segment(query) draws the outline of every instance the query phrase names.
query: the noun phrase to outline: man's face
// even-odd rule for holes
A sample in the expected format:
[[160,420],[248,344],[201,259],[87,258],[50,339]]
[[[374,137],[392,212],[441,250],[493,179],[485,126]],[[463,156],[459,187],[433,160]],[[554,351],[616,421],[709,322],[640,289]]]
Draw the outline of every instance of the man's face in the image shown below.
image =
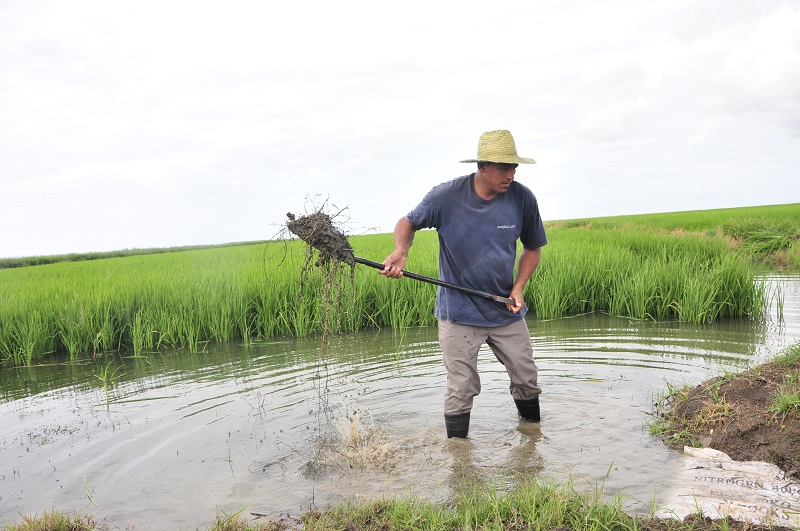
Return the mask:
[[486,185],[495,193],[503,193],[507,191],[511,183],[514,179],[517,164],[501,163],[493,163],[485,162],[482,170]]

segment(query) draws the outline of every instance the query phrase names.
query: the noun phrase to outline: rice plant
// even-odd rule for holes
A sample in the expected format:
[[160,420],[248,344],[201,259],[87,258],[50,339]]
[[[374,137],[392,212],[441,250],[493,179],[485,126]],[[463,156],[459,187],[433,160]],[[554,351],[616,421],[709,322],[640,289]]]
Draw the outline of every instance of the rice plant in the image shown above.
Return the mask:
[[745,261],[728,252],[723,241],[706,240],[699,236],[674,236],[639,232],[569,229],[565,231],[555,231],[551,238],[552,252],[546,246],[542,261],[532,282],[526,287],[526,298],[539,318],[550,318],[568,314],[599,311],[643,319],[659,319],[674,318],[690,322],[707,322],[723,317],[761,317],[766,288],[754,281],[754,274]]
[[[301,278],[307,254],[305,243],[295,240],[104,258],[0,270],[0,361],[6,365],[24,365],[53,352],[76,359],[129,348],[137,355],[170,347],[199,353],[207,342],[250,341],[255,338],[317,335],[328,329],[338,333],[380,326],[398,330],[434,324],[435,286],[407,278],[390,281],[364,265],[342,271],[346,281],[332,288],[323,269],[311,266],[306,279]],[[532,316],[544,319],[592,311],[652,320],[675,319],[699,323],[728,318],[762,318],[768,298],[764,283],[757,280],[748,258],[732,249],[716,228],[724,224],[729,212],[706,212],[588,220],[548,224],[549,245],[544,248],[542,260],[524,295]],[[438,277],[438,241],[434,231],[419,231],[405,268],[428,277]],[[391,234],[358,235],[349,239],[357,256],[380,262],[393,248]],[[339,301],[333,311],[325,310],[325,299]],[[678,231],[681,222],[694,232]],[[786,216],[787,208],[776,209],[777,214]]]
[[120,370],[121,366],[115,364],[114,360],[110,360],[103,365],[98,366],[94,375],[101,383],[107,403],[109,402],[109,394],[116,381],[117,372]]

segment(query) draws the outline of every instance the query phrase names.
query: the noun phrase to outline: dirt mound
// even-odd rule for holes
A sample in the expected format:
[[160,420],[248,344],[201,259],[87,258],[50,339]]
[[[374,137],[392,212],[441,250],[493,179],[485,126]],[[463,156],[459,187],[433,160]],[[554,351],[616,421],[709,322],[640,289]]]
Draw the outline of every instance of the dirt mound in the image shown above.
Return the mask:
[[[672,433],[686,433],[696,443],[724,452],[737,461],[760,461],[774,463],[790,477],[800,479],[800,415],[795,411],[788,414],[776,411],[774,404],[776,393],[781,389],[792,389],[797,393],[798,385],[792,376],[800,372],[800,361],[792,364],[768,363],[739,374],[721,376],[705,382],[690,390],[686,396],[676,400],[671,415],[673,423]],[[683,445],[673,437],[668,444]]]

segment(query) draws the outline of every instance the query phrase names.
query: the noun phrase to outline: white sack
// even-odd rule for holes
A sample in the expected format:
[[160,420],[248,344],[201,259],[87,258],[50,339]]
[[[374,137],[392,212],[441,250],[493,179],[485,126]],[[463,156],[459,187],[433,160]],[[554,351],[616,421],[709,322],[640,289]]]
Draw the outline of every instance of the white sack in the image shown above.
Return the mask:
[[775,465],[763,462],[741,462],[732,460],[727,454],[713,449],[684,447],[685,457],[682,461],[682,468],[665,497],[661,501],[661,508],[656,515],[660,517],[674,517],[682,519],[688,514],[699,513],[715,519],[730,516],[736,520],[764,524],[772,524],[791,527],[800,527],[800,483],[786,478],[784,473]]

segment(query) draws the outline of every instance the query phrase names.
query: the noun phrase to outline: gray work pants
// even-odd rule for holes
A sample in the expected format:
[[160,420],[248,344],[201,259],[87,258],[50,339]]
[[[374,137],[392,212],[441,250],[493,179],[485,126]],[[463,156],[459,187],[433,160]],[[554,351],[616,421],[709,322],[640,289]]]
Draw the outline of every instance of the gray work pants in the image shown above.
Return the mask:
[[438,325],[440,346],[443,352],[443,360],[447,373],[447,385],[444,401],[444,413],[450,415],[465,413],[471,411],[474,397],[480,393],[481,385],[477,365],[478,352],[484,342],[488,344],[496,357],[505,367],[510,379],[510,389],[512,397],[517,400],[527,400],[538,396],[541,392],[538,382],[538,370],[534,360],[529,331],[525,320],[521,319],[511,324],[495,327],[483,327],[466,325],[440,320]]

